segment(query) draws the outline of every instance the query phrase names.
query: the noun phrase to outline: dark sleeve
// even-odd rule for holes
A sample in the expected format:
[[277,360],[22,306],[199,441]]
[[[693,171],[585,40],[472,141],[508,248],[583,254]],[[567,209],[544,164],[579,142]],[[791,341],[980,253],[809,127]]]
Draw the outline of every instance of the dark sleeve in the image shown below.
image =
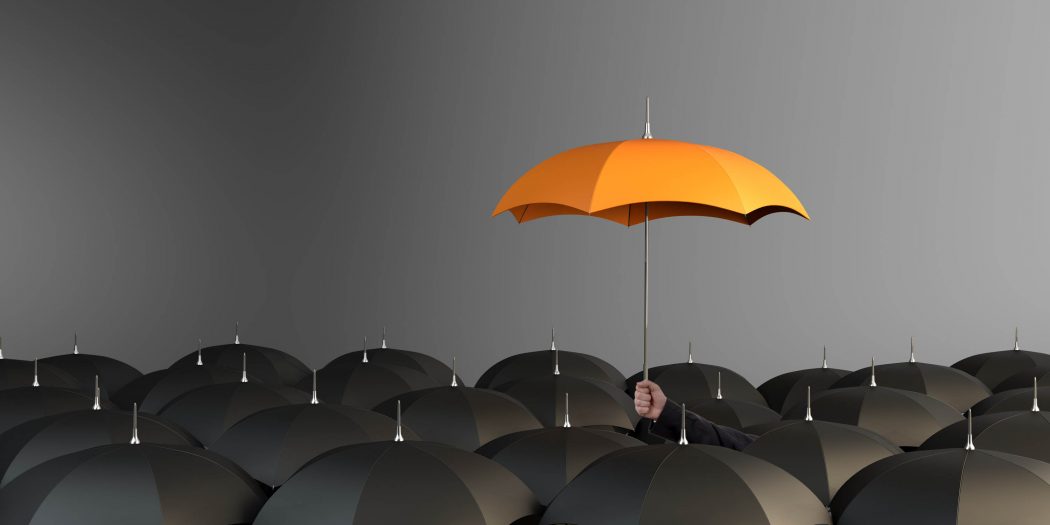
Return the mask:
[[[755,437],[751,435],[727,426],[718,425],[694,413],[686,410],[686,438],[692,444],[702,444],[720,446],[737,450],[741,450],[753,442]],[[682,409],[669,398],[658,419],[652,422],[649,432],[662,436],[673,441],[677,442],[680,436]]]

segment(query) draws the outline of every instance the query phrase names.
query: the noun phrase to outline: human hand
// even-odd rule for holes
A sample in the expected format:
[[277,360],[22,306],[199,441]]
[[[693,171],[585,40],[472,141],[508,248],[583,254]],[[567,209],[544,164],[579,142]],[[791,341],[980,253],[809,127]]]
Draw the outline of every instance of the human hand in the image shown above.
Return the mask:
[[657,383],[647,380],[636,383],[634,398],[636,411],[639,416],[655,420],[658,418],[664,407],[666,405],[667,397]]

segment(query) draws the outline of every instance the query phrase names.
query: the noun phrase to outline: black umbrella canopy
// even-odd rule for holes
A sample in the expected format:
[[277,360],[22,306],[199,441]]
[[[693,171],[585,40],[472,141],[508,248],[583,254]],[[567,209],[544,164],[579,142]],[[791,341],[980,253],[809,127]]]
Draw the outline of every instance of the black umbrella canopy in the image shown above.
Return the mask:
[[[649,369],[649,379],[658,384],[668,397],[678,400],[697,400],[717,397],[720,383],[725,398],[750,402],[761,405],[767,405],[766,400],[752,384],[739,374],[724,367],[694,362],[690,345],[686,362],[656,366]],[[643,372],[638,372],[626,380],[626,392],[633,397],[636,383],[642,380]]]
[[866,467],[844,484],[830,505],[837,525],[921,525],[938,524],[971,525],[1006,524],[1017,525],[1045,523],[1050,511],[1050,465],[1030,458],[987,450],[967,450],[959,448],[916,451],[889,457]]
[[474,386],[482,388],[497,388],[507,383],[523,379],[547,375],[557,366],[561,375],[604,381],[619,389],[625,387],[625,379],[622,373],[612,365],[598,357],[583,353],[562,350],[557,347],[552,329],[550,349],[546,349],[518,354],[502,359],[484,372]]
[[32,386],[35,382],[41,386],[76,389],[84,386],[73,376],[56,367],[38,362],[8,358],[2,358],[0,362],[0,390]]
[[639,418],[635,412],[633,399],[611,384],[598,380],[548,373],[543,376],[517,380],[500,385],[497,389],[516,399],[529,409],[544,426],[551,427],[564,425],[565,415],[565,395],[569,394],[573,404],[572,413],[572,424],[580,426],[607,426],[630,430],[634,428]]
[[[111,401],[123,408],[130,409],[133,403],[138,403],[140,410],[149,413],[157,413],[176,398],[194,389],[216,384],[239,382],[242,377],[242,371],[209,365],[202,365],[164,369],[151,372],[131,382],[111,397]],[[249,375],[249,381],[258,382],[253,376]]]
[[[995,413],[974,417],[972,422],[973,442],[978,449],[997,451],[1019,455],[1050,463],[1050,447],[1046,447],[1050,440],[1050,413],[1029,410],[1025,411]],[[966,443],[967,433],[967,422],[959,422],[949,426],[930,437],[920,448],[929,449],[958,448],[961,443]]]
[[1050,384],[1050,366],[1039,366],[1027,371],[1018,373],[1013,375],[999,383],[993,392],[997,393],[1020,388],[1029,388],[1034,379],[1044,384]]
[[1000,383],[1017,374],[1027,374],[1030,378],[1038,368],[1050,367],[1050,355],[1021,349],[1016,331],[1014,349],[978,354],[962,359],[951,366],[976,377],[994,391],[998,391]]
[[386,441],[343,447],[325,454],[305,466],[276,491],[259,513],[254,525],[327,525],[335,523],[351,523],[355,525],[390,524],[429,524],[506,525],[534,515],[540,509],[535,497],[525,484],[499,464],[480,455],[442,444],[418,441]]
[[[926,395],[904,390],[880,386],[863,386],[830,389],[813,396],[812,403],[813,417],[820,420],[859,426],[881,435],[900,447],[918,447],[930,436],[948,425],[962,419],[961,414],[951,406]],[[784,419],[804,419],[807,406],[803,403],[789,408],[784,413]]]
[[374,410],[391,418],[396,416],[397,402],[401,403],[403,421],[424,440],[441,443],[472,451],[494,439],[516,432],[541,428],[541,424],[528,408],[511,396],[494,390],[456,386],[444,386],[409,392],[377,405]]
[[[360,365],[347,363],[336,366],[330,366],[317,371],[317,384],[319,397],[326,402],[346,405],[369,409],[388,399],[412,391],[439,386],[449,380],[451,373],[440,383],[418,370],[391,364],[382,364],[369,361]],[[307,377],[296,387],[308,392],[312,387],[313,382],[311,377]]]
[[[0,435],[0,487],[7,484],[17,476],[33,467],[60,456],[103,445],[128,443],[132,434],[133,416],[130,412],[85,409],[38,418],[19,425]],[[192,446],[198,444],[191,436],[173,424],[153,416],[139,415],[137,421],[137,431],[141,441],[174,445]]]
[[244,418],[262,410],[297,403],[306,403],[309,397],[306,393],[286,387],[274,387],[248,382],[239,382],[207,386],[193,390],[175,399],[157,414],[179,425],[206,446],[211,446],[225,431]]
[[[312,459],[326,452],[343,446],[390,439],[396,435],[396,420],[371,411],[347,406],[320,404],[298,404],[267,409],[248,416],[227,430],[210,449],[234,461],[255,479],[270,487],[282,485],[293,474]],[[419,439],[410,428],[402,428],[402,435],[407,439]]]
[[[79,390],[40,386],[41,387],[23,387],[0,391],[0,433],[4,432],[27,421],[50,415],[86,409],[91,409],[98,400],[93,396]],[[98,404],[103,408],[112,408],[112,404],[106,401],[102,401]]]
[[384,335],[379,347],[368,349],[366,337],[361,350],[345,353],[330,361],[324,368],[344,369],[366,363],[375,363],[387,365],[393,365],[417,371],[440,383],[444,383],[450,378],[452,371],[445,363],[431,356],[418,352],[388,347],[384,328]]
[[202,348],[183,357],[173,364],[172,368],[198,366],[197,362],[223,368],[241,370],[246,367],[248,376],[268,385],[294,385],[310,375],[310,369],[292,355],[277,349],[260,346],[236,343]]
[[780,414],[765,406],[746,401],[724,398],[709,398],[694,400],[686,400],[684,403],[689,410],[719,425],[727,426],[741,430],[748,427],[780,421]]
[[565,486],[590,464],[606,454],[628,447],[643,446],[643,441],[615,432],[591,428],[563,427],[528,430],[507,435],[492,441],[478,449],[478,453],[496,461],[508,469],[524,482],[536,495],[542,505],[548,505]]
[[[982,415],[994,413],[1019,411],[1030,410],[1033,402],[1033,395],[1032,386],[1025,388],[1019,388],[996,393],[975,404],[972,408],[974,415]],[[1050,386],[1038,387],[1037,394],[1039,398],[1050,399]],[[1030,377],[1029,384],[1033,381]]]
[[174,445],[150,444],[121,444],[102,446],[55,458],[31,469],[0,489],[0,523],[7,525],[75,524],[79,525],[162,524],[228,525],[250,523],[266,499],[261,487],[232,463],[218,455],[199,449]]
[[104,397],[116,392],[135,379],[143,375],[138,370],[123,362],[106,356],[80,353],[74,343],[75,353],[65,354],[44,358],[39,361],[41,365],[48,365],[59,369],[74,377],[80,384],[81,388],[91,393],[93,389],[96,375],[99,380],[99,386]]
[[808,486],[826,506],[840,487],[856,472],[880,459],[901,453],[901,449],[876,433],[851,425],[821,421],[793,420],[764,434],[745,449],[745,453],[765,460],[787,471]]
[[541,524],[616,525],[676,524],[680,523],[809,525],[830,523],[830,518],[824,506],[805,485],[784,471],[763,460],[726,448],[703,445],[680,445],[670,444],[627,448],[607,454],[584,470],[555,497],[541,520]]
[[828,367],[827,350],[825,346],[823,353],[822,363],[821,367],[793,371],[778,375],[768,380],[757,388],[771,409],[780,412],[786,407],[804,401],[808,387],[814,393],[822,392],[850,372],[847,370]]

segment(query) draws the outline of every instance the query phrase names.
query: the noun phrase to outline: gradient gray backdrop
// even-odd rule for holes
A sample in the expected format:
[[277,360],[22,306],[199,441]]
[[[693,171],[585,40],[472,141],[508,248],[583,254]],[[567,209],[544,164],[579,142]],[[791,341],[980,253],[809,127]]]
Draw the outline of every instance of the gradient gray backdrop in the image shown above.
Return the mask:
[[832,367],[859,368],[874,354],[882,363],[907,358],[908,336],[915,336],[920,359],[949,364],[969,353],[1008,348],[1016,324],[1027,348],[1050,348],[1047,216],[1043,206],[1050,191],[1050,4],[1043,2],[926,1],[524,2],[98,2],[25,0],[0,4],[0,328],[6,356],[29,358],[70,351],[74,329],[85,352],[110,354],[145,370],[162,367],[194,349],[196,338],[227,343],[238,320],[243,341],[287,349],[317,368],[388,325],[390,344],[458,360],[469,382],[502,356],[545,346],[551,324],[558,329],[560,346],[601,355],[629,374],[641,366],[642,231],[588,218],[558,218],[518,225],[509,217],[488,217],[501,194],[524,170],[569,146],[641,136],[644,96],[653,96],[654,135],[729,148],[764,164],[795,190],[814,220],[775,214],[750,227],[694,217],[659,221],[652,226],[652,361],[682,360],[691,338],[699,359],[736,369],[756,383],[785,370],[818,365],[821,345],[828,344]]

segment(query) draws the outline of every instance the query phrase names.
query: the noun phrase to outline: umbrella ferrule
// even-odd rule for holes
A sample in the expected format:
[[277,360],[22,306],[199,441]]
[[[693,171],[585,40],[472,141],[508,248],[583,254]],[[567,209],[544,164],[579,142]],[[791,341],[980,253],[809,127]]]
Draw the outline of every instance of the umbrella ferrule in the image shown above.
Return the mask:
[[552,326],[551,333],[551,338],[550,349],[551,351],[555,351],[557,350],[555,342],[555,331],[553,327]]
[[723,398],[722,389],[721,374],[720,370],[717,374],[717,379],[716,400],[722,400]]
[[964,449],[968,451],[972,451],[976,450],[973,439],[972,422],[972,409],[967,410],[967,440]]
[[915,350],[914,339],[912,336],[911,341],[910,352],[909,363],[916,363]]
[[828,369],[827,354],[826,344],[823,348],[822,366],[820,367],[823,369]]
[[312,387],[310,404],[316,405],[319,404],[318,394],[317,389],[317,373],[316,369],[312,369]]
[[1033,404],[1031,410],[1033,412],[1040,412],[1038,401],[1038,377],[1033,377]]
[[39,387],[40,385],[39,381],[38,366],[38,360],[34,359],[34,366],[32,386],[35,387]]
[[202,339],[198,338],[198,343],[197,358],[196,365],[199,366],[203,366],[202,353]]
[[569,394],[567,391],[565,394],[564,419],[563,424],[563,428],[571,428],[570,418],[569,413]]
[[365,336],[364,335],[362,348],[363,352],[362,359],[362,363],[367,363],[369,362],[368,357],[367,340],[367,336]]
[[692,351],[692,341],[689,341],[688,348],[688,354],[687,363],[689,364],[693,364],[694,362]]
[[397,399],[396,406],[396,433],[394,439],[395,442],[403,442],[404,440],[402,433],[401,412],[401,401]]
[[242,375],[240,381],[242,383],[246,383],[248,382],[246,362],[246,353],[242,353]]
[[458,383],[456,373],[456,358],[457,357],[453,356],[452,361],[452,374],[450,387],[458,387]]
[[94,392],[94,396],[92,410],[97,411],[101,410],[100,397],[99,377],[95,374]]
[[387,348],[386,333],[386,327],[384,326],[383,328],[380,348],[382,349],[386,349]]
[[646,97],[646,109],[645,126],[644,130],[643,139],[652,139],[653,137],[651,132],[650,119],[650,97]]
[[136,445],[140,444],[140,441],[138,431],[138,403],[133,403],[132,422],[132,435],[129,444]]
[[871,361],[871,371],[870,382],[869,386],[872,387],[876,387],[877,385],[875,377],[875,365],[874,358],[872,358]]
[[4,359],[3,355],[2,344],[2,337],[0,337],[0,360]]
[[240,344],[239,337],[239,322],[235,322],[235,337],[234,344]]
[[687,438],[686,425],[686,407],[684,403],[681,406],[680,437],[678,443],[680,445],[688,445],[689,443]]
[[559,360],[559,352],[555,347],[554,352],[554,358],[553,375],[560,375]]
[[811,408],[811,387],[807,385],[807,398],[806,411],[804,420],[809,422],[813,421],[812,413]]
[[1020,351],[1021,349],[1019,345],[1019,328],[1015,326],[1015,339],[1013,351]]
[[73,352],[74,356],[79,354],[78,343],[78,336],[76,332],[75,331],[74,338],[74,345]]

